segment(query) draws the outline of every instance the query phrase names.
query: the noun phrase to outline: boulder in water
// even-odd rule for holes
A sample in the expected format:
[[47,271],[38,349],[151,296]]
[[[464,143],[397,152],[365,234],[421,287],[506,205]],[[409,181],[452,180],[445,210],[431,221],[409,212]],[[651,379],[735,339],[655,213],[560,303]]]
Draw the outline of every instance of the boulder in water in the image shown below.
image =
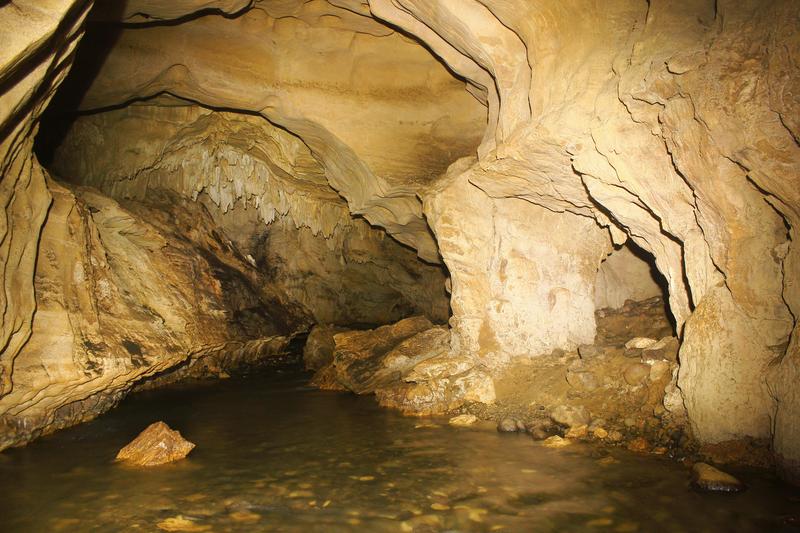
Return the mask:
[[155,466],[175,461],[186,457],[196,445],[183,438],[179,432],[171,429],[163,422],[159,421],[152,424],[143,431],[132,441],[118,452],[116,459],[132,464],[142,466]]
[[736,478],[708,464],[700,462],[695,464],[692,468],[691,477],[693,487],[702,491],[711,492],[722,492],[733,493],[743,491],[746,487],[743,483]]

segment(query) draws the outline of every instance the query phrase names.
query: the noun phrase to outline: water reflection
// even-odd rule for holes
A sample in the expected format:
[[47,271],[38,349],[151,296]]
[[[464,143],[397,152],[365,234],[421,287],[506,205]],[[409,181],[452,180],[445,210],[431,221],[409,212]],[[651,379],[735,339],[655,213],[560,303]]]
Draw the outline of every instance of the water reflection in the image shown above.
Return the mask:
[[[275,374],[147,392],[128,399],[120,408],[90,423],[44,438],[28,447],[0,453],[1,531],[14,531],[243,531],[581,531],[597,529],[612,531],[780,531],[783,517],[796,511],[798,493],[765,476],[743,473],[752,488],[744,494],[723,496],[699,494],[688,490],[686,470],[667,460],[581,445],[553,451],[539,446],[523,435],[503,435],[480,429],[455,429],[439,421],[405,418],[377,407],[371,398],[306,389],[302,374]],[[162,419],[198,445],[186,461],[151,469],[130,468],[113,462],[114,453],[151,422]]]

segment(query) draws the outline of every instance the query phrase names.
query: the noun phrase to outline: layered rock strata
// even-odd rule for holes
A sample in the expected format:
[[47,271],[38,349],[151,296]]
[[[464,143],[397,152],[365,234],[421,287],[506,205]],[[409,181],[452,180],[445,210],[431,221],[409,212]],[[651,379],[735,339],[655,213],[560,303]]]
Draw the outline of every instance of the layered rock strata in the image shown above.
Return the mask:
[[260,117],[240,113],[216,112],[173,99],[159,98],[147,103],[78,118],[69,125],[65,139],[55,152],[52,168],[61,178],[92,185],[123,203],[130,199],[144,199],[150,190],[167,189],[202,203],[243,253],[293,299],[305,306],[318,322],[343,325],[391,323],[409,315],[422,314],[439,323],[446,322],[450,308],[445,290],[445,271],[439,265],[428,265],[418,260],[415,253],[361,219],[351,217],[347,204],[326,181],[326,171],[301,140]]
[[450,333],[447,328],[435,326],[424,317],[413,317],[374,330],[335,332],[329,330],[318,330],[306,355],[306,363],[316,367],[314,346],[334,344],[327,363],[318,369],[311,381],[313,385],[330,390],[345,390],[360,394],[375,394],[380,405],[396,408],[407,414],[420,416],[447,413],[469,402],[492,403],[495,397],[491,376],[470,357],[453,358],[450,349]]
[[227,360],[251,361],[279,353],[294,334],[307,328],[310,320],[303,307],[291,301],[264,278],[220,232],[203,206],[170,193],[150,194],[148,204],[128,203],[126,208],[91,188],[69,189],[48,180],[53,200],[39,242],[35,283],[37,306],[31,337],[14,359],[13,388],[0,399],[1,447],[22,443],[40,434],[90,418],[114,405],[137,381],[202,360],[215,360],[214,368],[225,367]]

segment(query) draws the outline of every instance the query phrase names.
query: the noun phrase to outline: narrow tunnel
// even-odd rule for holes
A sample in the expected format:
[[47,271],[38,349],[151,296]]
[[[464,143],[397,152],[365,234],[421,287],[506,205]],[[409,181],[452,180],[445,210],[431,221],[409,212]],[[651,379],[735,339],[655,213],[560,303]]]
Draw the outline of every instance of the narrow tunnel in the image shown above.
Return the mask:
[[[116,530],[217,531],[511,531],[792,530],[800,521],[795,508],[800,461],[797,249],[800,161],[796,105],[799,8],[792,2],[616,2],[611,5],[481,0],[243,0],[159,2],[148,0],[60,0],[44,4],[22,0],[0,4],[0,152],[5,221],[0,249],[4,279],[0,390],[0,485],[11,496],[0,506],[10,531]],[[55,494],[45,511],[36,503],[48,490]]]

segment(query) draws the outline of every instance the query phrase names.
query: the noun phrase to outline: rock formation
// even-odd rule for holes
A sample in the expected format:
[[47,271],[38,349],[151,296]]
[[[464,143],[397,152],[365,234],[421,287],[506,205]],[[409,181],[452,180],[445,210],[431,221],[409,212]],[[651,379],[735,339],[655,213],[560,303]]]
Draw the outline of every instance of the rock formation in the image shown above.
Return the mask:
[[[592,353],[604,307],[626,310],[626,301],[665,296],[681,351],[654,382],[652,372],[659,357],[643,354],[626,375],[632,381],[667,383],[659,399],[670,412],[682,413],[694,438],[705,444],[749,438],[769,442],[786,477],[800,481],[800,299],[797,230],[800,220],[800,79],[798,71],[800,7],[791,0],[568,1],[476,0],[298,0],[125,2],[72,0],[18,1],[0,6],[0,155],[4,219],[0,249],[3,317],[0,358],[0,448],[90,416],[111,404],[139,379],[188,362],[201,349],[291,335],[316,323],[378,326],[418,314],[441,324],[450,312],[449,329],[429,325],[394,346],[401,386],[385,387],[389,361],[371,357],[361,378],[383,403],[421,412],[446,412],[467,397],[481,401],[522,361],[560,361],[564,375],[574,355]],[[42,169],[32,149],[41,118],[59,85],[64,87],[44,121],[38,151],[55,176]],[[342,351],[336,382],[358,390]],[[585,373],[574,372],[570,386],[592,387]],[[664,354],[678,341],[661,333]]]
[[118,452],[116,459],[136,466],[157,466],[185,458],[196,445],[188,441],[177,431],[170,429],[168,425],[163,422],[155,422],[142,431],[137,437]]

